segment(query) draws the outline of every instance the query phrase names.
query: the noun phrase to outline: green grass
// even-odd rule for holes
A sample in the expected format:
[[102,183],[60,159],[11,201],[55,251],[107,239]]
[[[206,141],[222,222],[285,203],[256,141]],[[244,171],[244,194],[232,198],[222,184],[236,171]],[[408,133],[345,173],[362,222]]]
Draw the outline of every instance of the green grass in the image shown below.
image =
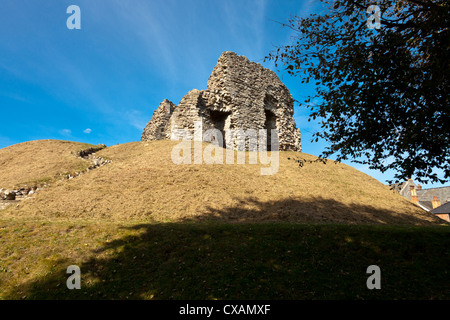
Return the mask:
[[[6,299],[260,299],[448,299],[450,288],[448,278],[450,231],[448,226],[423,227],[342,225],[315,225],[280,223],[255,223],[249,224],[211,223],[124,224],[64,221],[24,221],[6,220],[0,226],[0,297]],[[66,286],[66,268],[73,263],[81,267],[82,290],[68,290]],[[381,290],[369,290],[366,286],[368,265],[378,265],[381,269]]]

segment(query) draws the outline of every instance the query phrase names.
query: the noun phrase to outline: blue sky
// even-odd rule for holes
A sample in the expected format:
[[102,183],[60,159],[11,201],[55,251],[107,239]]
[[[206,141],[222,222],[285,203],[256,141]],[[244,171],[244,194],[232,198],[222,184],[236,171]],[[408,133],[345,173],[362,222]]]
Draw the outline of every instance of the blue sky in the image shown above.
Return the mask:
[[[1,0],[0,9],[0,148],[25,141],[41,139],[58,139],[110,145],[139,140],[144,127],[161,101],[166,98],[177,104],[190,89],[205,89],[208,78],[222,51],[233,51],[272,69],[272,64],[262,62],[264,58],[276,46],[289,43],[292,32],[274,21],[283,21],[295,14],[305,16],[317,9],[317,2],[310,0],[129,0],[50,0],[46,1],[24,0]],[[302,132],[303,152],[318,155],[325,146],[325,142],[311,143],[311,135],[318,126],[307,122],[308,111],[296,107],[295,120]],[[277,72],[296,100],[300,100],[313,93],[313,86],[301,84],[299,80]],[[78,5],[81,10],[81,30],[69,30],[66,25],[69,15],[66,11],[69,5]],[[347,163],[385,183],[393,174],[383,175],[366,167]]]

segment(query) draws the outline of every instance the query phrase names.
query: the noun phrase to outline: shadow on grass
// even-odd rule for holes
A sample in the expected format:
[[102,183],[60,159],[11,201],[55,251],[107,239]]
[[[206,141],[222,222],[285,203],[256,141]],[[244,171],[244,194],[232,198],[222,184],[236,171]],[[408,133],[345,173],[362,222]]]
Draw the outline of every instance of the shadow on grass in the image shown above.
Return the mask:
[[[67,258],[58,262],[56,271],[46,277],[36,279],[15,289],[30,299],[284,299],[447,299],[449,290],[447,267],[450,263],[448,248],[450,244],[449,227],[421,227],[361,225],[275,223],[251,223],[253,218],[266,213],[268,221],[277,212],[283,213],[283,208],[297,206],[306,210],[307,203],[261,203],[251,200],[238,207],[217,211],[212,209],[197,220],[212,219],[216,221],[192,221],[162,224],[141,224],[126,228],[129,232],[117,240],[107,243],[92,253],[91,258],[80,265],[82,286],[81,290],[69,290],[66,286],[66,269],[71,263]],[[378,265],[381,269],[381,290],[370,290],[365,286],[368,276],[366,272],[368,265]],[[387,217],[369,207],[350,208],[340,205],[339,210],[365,211],[373,213],[365,223]],[[339,204],[329,200],[308,205],[336,208]],[[228,223],[232,220],[241,220],[246,217],[245,223]],[[250,204],[258,208],[251,210],[242,208]],[[118,227],[119,234],[125,229]]]
[[271,201],[263,202],[255,198],[251,197],[246,199],[240,199],[236,206],[218,209],[211,207],[204,213],[189,220],[192,221],[205,221],[246,222],[279,221],[309,223],[333,223],[356,224],[382,224],[405,225],[432,225],[445,222],[434,215],[424,211],[422,216],[405,213],[399,213],[392,210],[381,210],[369,205],[352,204],[348,205],[333,199],[328,199],[320,197],[305,201],[296,199],[286,199],[279,201]]

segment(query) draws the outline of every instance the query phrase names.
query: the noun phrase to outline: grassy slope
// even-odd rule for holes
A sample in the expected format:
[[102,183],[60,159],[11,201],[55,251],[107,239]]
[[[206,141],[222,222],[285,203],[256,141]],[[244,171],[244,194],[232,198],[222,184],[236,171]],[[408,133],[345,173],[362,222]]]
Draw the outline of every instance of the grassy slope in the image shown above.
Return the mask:
[[9,188],[18,187],[26,185],[31,186],[52,182],[62,174],[66,174],[84,170],[89,164],[81,159],[74,157],[70,152],[75,152],[92,147],[92,145],[74,142],[53,140],[38,140],[17,144],[6,148],[0,149],[0,188]]
[[[212,223],[122,224],[115,223],[65,222],[3,220],[0,229],[0,298],[7,299],[262,299],[447,299],[450,288],[448,277],[450,231],[448,227],[405,227],[338,225],[310,225],[279,223],[240,224]],[[82,290],[68,290],[66,268],[74,264],[81,268]],[[368,275],[366,271],[369,264],[381,267],[381,290],[368,290],[366,286]]]
[[315,159],[311,155],[288,152],[280,152],[280,167],[277,174],[265,176],[260,174],[261,165],[205,165],[175,165],[171,160],[171,151],[176,142],[156,141],[149,143],[137,142],[114,146],[101,151],[96,154],[113,160],[113,163],[71,180],[55,184],[39,193],[34,199],[27,200],[17,208],[11,207],[3,212],[4,216],[25,217],[103,219],[121,221],[168,222],[213,219],[220,221],[281,221],[354,223],[423,224],[433,223],[440,220],[419,208],[371,177],[347,165],[330,162],[326,165],[319,163],[305,164],[301,169],[295,159]]
[[[429,224],[433,219],[377,181],[358,171],[341,164],[307,164],[301,169],[294,159],[312,156],[295,153],[280,153],[280,172],[274,176],[260,176],[260,165],[172,165],[170,151],[174,144],[169,142],[154,142],[149,144],[137,142],[108,148],[98,153],[114,162],[74,179],[55,183],[19,206],[0,211],[0,299],[64,299],[68,298],[149,299],[447,299],[449,290],[447,266],[450,262],[448,248],[450,239],[448,226],[389,226],[385,224]],[[82,290],[68,290],[65,285],[67,277],[66,268],[73,264],[80,266],[82,273]],[[373,264],[380,266],[382,273],[382,290],[366,289],[367,267]],[[250,223],[248,222],[278,220],[292,222]],[[176,221],[171,223],[155,223],[155,221]],[[376,223],[384,225],[355,225]]]

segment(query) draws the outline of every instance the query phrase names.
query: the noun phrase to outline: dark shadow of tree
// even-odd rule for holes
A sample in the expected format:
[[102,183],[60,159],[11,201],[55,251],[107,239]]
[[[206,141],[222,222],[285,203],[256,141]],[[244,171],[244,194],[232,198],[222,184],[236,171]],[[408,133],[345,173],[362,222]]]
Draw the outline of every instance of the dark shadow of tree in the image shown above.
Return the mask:
[[354,204],[348,205],[333,199],[328,199],[320,197],[316,197],[311,200],[304,201],[297,199],[285,199],[281,201],[268,201],[264,202],[252,197],[245,199],[240,199],[236,206],[220,209],[216,209],[210,206],[206,212],[187,220],[194,221],[201,221],[252,222],[276,221],[311,223],[333,223],[356,224],[423,225],[433,225],[437,223],[442,223],[443,221],[432,214],[424,211],[423,215],[419,216],[406,213],[399,213],[393,210],[382,210],[369,205]]
[[[48,277],[36,279],[16,289],[29,299],[272,299],[414,299],[448,298],[448,275],[443,271],[448,264],[450,239],[447,228],[421,228],[419,232],[416,227],[382,227],[375,225],[351,225],[347,223],[389,223],[389,212],[380,212],[369,206],[347,206],[337,201],[317,198],[313,203],[296,200],[263,203],[253,199],[244,201],[235,207],[221,210],[209,209],[207,213],[189,221],[161,224],[141,224],[128,228],[136,232],[109,243],[104,243],[90,258],[81,265],[82,290],[69,290],[66,286],[66,269],[71,263],[67,259],[59,261],[58,271]],[[376,264],[382,268],[382,290],[367,290],[367,266]],[[365,212],[361,221],[342,221],[348,224],[325,224],[336,219],[337,212]],[[312,224],[280,223],[251,223],[256,220],[265,221],[280,219],[316,222]],[[314,217],[313,212],[318,208],[330,208],[330,216]],[[395,216],[396,222],[406,220],[410,223],[424,223],[413,218]],[[286,213],[287,208],[295,208],[299,210]],[[250,205],[257,209],[243,209]],[[228,223],[236,220],[244,223]]]

